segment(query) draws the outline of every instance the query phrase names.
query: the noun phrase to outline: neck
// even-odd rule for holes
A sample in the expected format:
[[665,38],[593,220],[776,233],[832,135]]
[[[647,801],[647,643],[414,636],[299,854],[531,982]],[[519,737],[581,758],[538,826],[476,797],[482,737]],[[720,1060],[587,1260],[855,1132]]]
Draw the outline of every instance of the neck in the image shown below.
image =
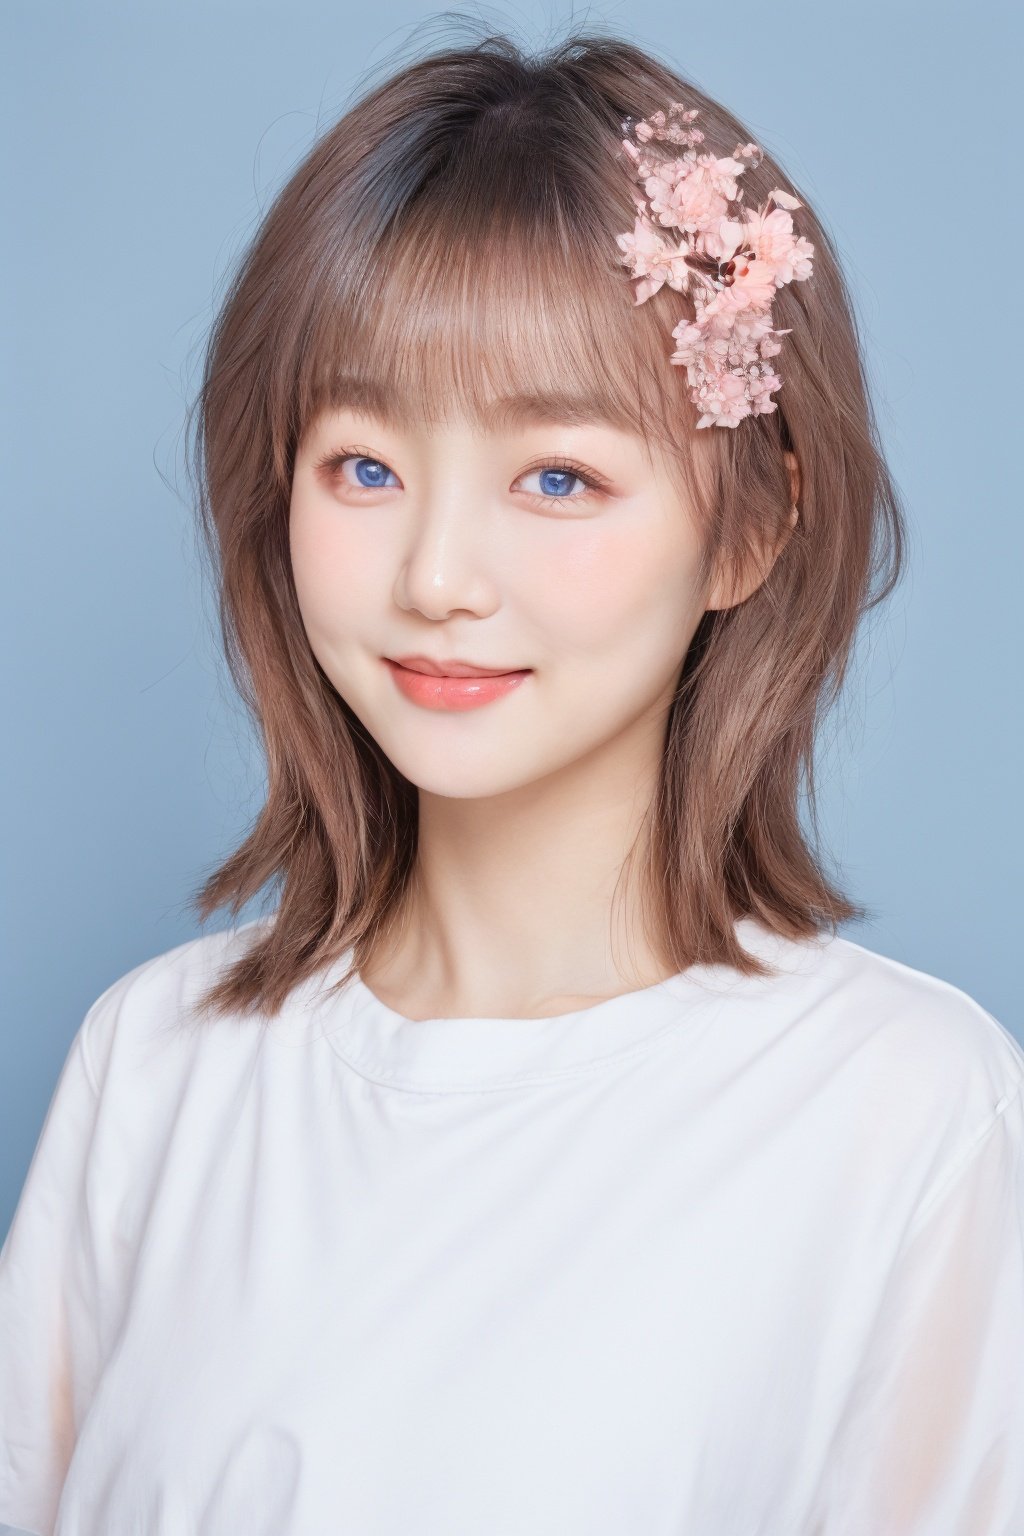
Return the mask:
[[421,792],[417,863],[402,908],[388,932],[360,968],[364,980],[387,1004],[409,1017],[477,1016],[538,1017],[600,1001],[662,980],[675,971],[643,931],[640,894],[644,825],[656,782],[657,758],[638,774],[636,756],[623,742],[618,753],[605,750],[565,771],[483,800],[456,799]]

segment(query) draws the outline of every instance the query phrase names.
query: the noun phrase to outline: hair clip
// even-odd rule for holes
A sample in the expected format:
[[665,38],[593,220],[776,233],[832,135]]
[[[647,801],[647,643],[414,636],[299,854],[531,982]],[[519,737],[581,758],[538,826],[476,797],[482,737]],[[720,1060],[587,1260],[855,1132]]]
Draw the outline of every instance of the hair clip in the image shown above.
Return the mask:
[[791,211],[804,205],[793,195],[775,188],[758,210],[743,205],[737,178],[764,157],[757,143],[738,144],[730,157],[697,151],[705,135],[691,126],[699,110],[677,103],[644,119],[625,119],[640,146],[654,139],[685,146],[678,158],[653,158],[629,138],[621,140],[634,177],[646,194],[632,193],[637,212],[633,231],[615,236],[623,262],[637,282],[635,304],[643,303],[664,285],[691,295],[695,319],[680,321],[671,332],[677,344],[669,362],[686,367],[691,399],[702,411],[696,426],[735,427],[745,416],[777,410],[773,395],[783,383],[768,360],[781,351],[780,337],[790,332],[772,328],[771,304],[778,287],[810,277],[814,247],[805,237],[794,234]]

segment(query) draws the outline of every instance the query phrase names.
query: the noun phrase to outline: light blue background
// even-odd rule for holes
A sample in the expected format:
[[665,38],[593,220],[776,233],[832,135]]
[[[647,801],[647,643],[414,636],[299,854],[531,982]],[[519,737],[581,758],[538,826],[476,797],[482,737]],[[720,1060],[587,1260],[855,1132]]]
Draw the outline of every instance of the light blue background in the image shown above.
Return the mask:
[[[237,844],[262,797],[263,766],[223,675],[211,597],[202,587],[181,460],[181,428],[216,296],[268,199],[362,76],[436,11],[425,5],[355,6],[316,0],[150,0],[76,6],[25,0],[4,10],[8,47],[3,94],[4,321],[3,706],[3,1001],[0,1031],[0,1230],[6,1231],[61,1063],[88,1004],[122,972],[198,932],[185,905],[191,889]],[[655,48],[736,112],[779,156],[833,231],[853,286],[887,449],[911,522],[911,573],[884,614],[866,629],[855,675],[828,730],[821,765],[824,829],[853,894],[877,910],[878,920],[847,935],[965,988],[1021,1038],[1019,951],[1022,544],[1018,453],[1021,382],[1017,263],[1022,248],[1016,166],[1019,24],[1009,7],[730,1],[729,7],[636,0],[575,12]],[[539,44],[572,14],[557,4],[485,10],[486,17]],[[422,31],[422,45],[457,35]]]

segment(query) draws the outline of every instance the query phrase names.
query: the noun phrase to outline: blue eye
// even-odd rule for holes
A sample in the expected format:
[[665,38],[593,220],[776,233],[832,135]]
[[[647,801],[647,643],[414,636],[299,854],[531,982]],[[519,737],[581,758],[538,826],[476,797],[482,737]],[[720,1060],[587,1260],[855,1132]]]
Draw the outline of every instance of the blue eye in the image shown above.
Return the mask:
[[[574,500],[585,500],[594,493],[608,489],[608,482],[596,472],[571,463],[555,461],[524,472],[520,480],[536,475],[540,482],[540,490],[526,493],[548,502]],[[329,476],[341,476],[349,487],[373,490],[391,488],[400,484],[393,471],[382,461],[369,454],[343,450],[327,453],[315,465],[316,470]],[[348,473],[349,466],[354,466],[355,480]],[[572,490],[576,481],[583,492]]]
[[[603,483],[594,472],[584,472],[582,468],[569,465],[560,466],[552,464],[528,471],[526,477],[537,475],[540,482],[540,491],[531,493],[549,501],[558,500],[583,500],[592,493],[603,488]],[[584,491],[571,494],[573,482],[578,482]]]
[[566,495],[571,483],[580,478],[570,470],[547,468],[540,471],[541,494],[553,496],[557,498]]
[[365,488],[383,488],[386,484],[386,475],[393,473],[381,461],[366,457],[350,457],[345,460],[346,463],[354,463],[359,484]]

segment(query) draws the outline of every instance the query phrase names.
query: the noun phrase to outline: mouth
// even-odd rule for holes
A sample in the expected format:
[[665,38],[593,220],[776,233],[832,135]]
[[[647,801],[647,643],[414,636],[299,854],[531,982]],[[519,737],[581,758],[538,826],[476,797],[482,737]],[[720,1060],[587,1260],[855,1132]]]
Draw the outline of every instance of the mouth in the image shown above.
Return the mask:
[[404,658],[401,662],[385,656],[383,661],[399,692],[410,702],[424,709],[433,711],[464,712],[495,701],[514,691],[531,675],[532,669],[487,669],[471,667],[468,663],[444,662],[444,667],[460,666],[460,672],[451,671],[425,670],[424,658]]
[[505,667],[485,667],[457,659],[433,660],[424,656],[413,655],[394,658],[385,656],[384,660],[392,665],[427,676],[449,678],[492,677],[519,675],[532,669]]

